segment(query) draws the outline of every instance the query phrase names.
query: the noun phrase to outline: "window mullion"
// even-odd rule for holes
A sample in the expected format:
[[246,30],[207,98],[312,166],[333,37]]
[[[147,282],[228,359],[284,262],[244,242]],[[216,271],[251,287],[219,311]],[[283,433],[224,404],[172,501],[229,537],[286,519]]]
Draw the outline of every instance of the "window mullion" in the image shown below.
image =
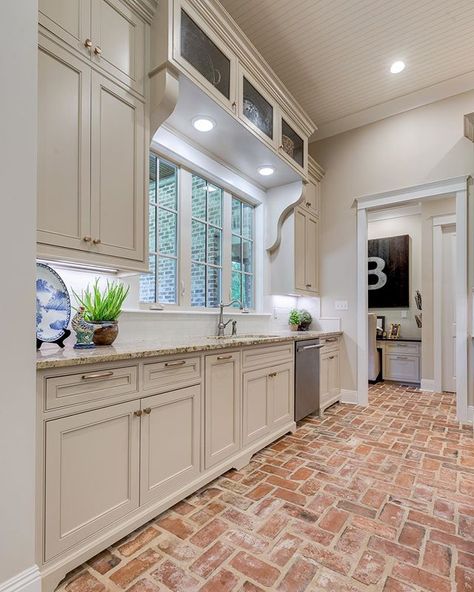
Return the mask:
[[192,174],[188,171],[181,168],[179,171],[179,207],[180,215],[178,236],[179,238],[179,252],[178,250],[179,264],[178,301],[181,307],[191,307],[191,234],[190,230],[192,226]]
[[232,196],[229,192],[225,191],[223,193],[223,208],[222,231],[222,284],[222,301],[230,301],[232,298],[231,288],[232,274],[232,212]]

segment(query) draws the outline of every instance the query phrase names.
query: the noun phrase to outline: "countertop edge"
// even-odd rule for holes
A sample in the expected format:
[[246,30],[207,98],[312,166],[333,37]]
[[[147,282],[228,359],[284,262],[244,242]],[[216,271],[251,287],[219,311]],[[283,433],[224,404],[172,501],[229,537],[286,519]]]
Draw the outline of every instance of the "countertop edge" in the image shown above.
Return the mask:
[[[307,332],[297,332],[289,334],[277,334],[259,338],[232,338],[220,340],[209,339],[209,343],[202,343],[203,337],[196,337],[196,344],[191,337],[188,344],[167,345],[163,346],[149,344],[143,339],[143,350],[139,341],[123,344],[123,349],[130,347],[133,351],[114,351],[114,346],[105,346],[92,350],[84,350],[80,353],[76,350],[69,348],[52,353],[50,358],[36,359],[36,371],[87,365],[166,356],[171,355],[213,351],[218,350],[288,342],[331,337],[343,335],[343,331],[311,331]],[[68,353],[72,351],[79,357],[58,357],[63,353]],[[41,356],[43,352],[39,351],[36,356]]]

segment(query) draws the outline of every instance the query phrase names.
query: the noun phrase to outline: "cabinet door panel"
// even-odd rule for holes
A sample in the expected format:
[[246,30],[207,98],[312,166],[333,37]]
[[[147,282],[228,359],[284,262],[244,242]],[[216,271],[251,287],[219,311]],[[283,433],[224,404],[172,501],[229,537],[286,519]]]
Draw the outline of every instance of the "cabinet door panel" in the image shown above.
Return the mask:
[[144,105],[127,92],[97,73],[93,73],[92,106],[91,198],[92,208],[92,238],[101,242],[92,247],[99,253],[142,261],[144,256],[144,212],[145,208]]
[[270,410],[271,403],[270,399],[268,369],[263,369],[245,373],[243,379],[243,445],[245,446],[267,434],[270,430]]
[[304,206],[313,214],[319,215],[320,201],[320,188],[318,183],[309,182],[304,188],[304,198],[305,196]]
[[39,78],[38,85],[38,217],[37,224],[39,242],[76,249],[88,249],[88,244],[82,239],[90,234],[90,70],[88,66],[40,35],[40,43],[38,60]]
[[206,357],[206,365],[205,382],[206,386],[205,399],[205,446],[206,468],[211,467],[235,453],[240,449],[240,413],[241,403],[240,380],[240,353],[224,354],[226,353]]
[[321,354],[320,357],[320,403],[323,404],[329,399],[330,395],[329,389],[330,391],[329,366],[330,366],[329,357],[333,354],[328,353],[326,354]]
[[301,209],[295,209],[295,218],[294,222],[295,226],[295,250],[294,255],[295,259],[294,263],[295,275],[295,289],[306,291],[306,284],[305,277],[306,271],[305,267],[306,251],[306,215]]
[[306,215],[306,224],[305,275],[305,290],[314,293],[318,293],[319,289],[318,282],[318,234],[319,236],[318,220],[310,215]]
[[273,428],[286,424],[294,419],[294,383],[293,364],[291,363],[280,366],[270,373],[270,389],[272,406],[271,413],[271,422]]
[[138,507],[139,499],[139,418],[132,413],[137,409],[137,402],[131,402],[46,422],[45,531],[45,560],[49,559],[80,542]]
[[332,397],[338,395],[340,391],[340,361],[339,352],[332,352],[329,356],[329,396]]
[[194,476],[199,475],[200,465],[200,391],[201,387],[197,385],[168,393],[142,399],[142,407],[145,411],[142,417],[141,460],[141,505],[157,498],[163,498],[172,494],[190,482]]
[[58,37],[83,54],[89,56],[91,51],[85,46],[86,39],[90,38],[91,0],[39,0],[39,23]]
[[[93,41],[92,58],[95,62],[115,77],[141,94],[144,92],[145,56],[145,46],[144,23],[134,12],[118,0],[92,0],[92,37]],[[100,54],[96,53],[96,47],[100,48]]]

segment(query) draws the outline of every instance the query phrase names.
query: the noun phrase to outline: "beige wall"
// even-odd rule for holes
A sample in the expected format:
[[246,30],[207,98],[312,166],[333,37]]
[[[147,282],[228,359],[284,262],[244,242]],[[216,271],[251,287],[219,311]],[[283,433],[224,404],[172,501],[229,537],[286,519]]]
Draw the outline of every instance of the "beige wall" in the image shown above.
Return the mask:
[[[407,216],[395,217],[390,219],[369,221],[368,226],[368,239],[372,239],[404,235],[408,234],[410,238],[409,247],[409,293],[410,299],[408,308],[392,308],[370,309],[369,312],[385,316],[386,330],[388,331],[391,323],[397,323],[401,325],[400,332],[401,338],[421,338],[421,331],[416,324],[415,315],[417,311],[414,298],[416,290],[421,290],[422,262],[421,234],[421,214]],[[402,318],[402,313],[406,313],[406,318]]]
[[[343,388],[355,390],[357,382],[356,281],[356,220],[355,211],[352,207],[354,198],[366,194],[371,194],[472,173],[474,168],[474,155],[473,144],[463,137],[463,114],[474,111],[474,90],[445,100],[398,115],[370,125],[311,144],[310,152],[327,171],[322,183],[321,266],[320,277],[322,316],[341,316],[346,340],[341,362]],[[334,300],[348,300],[350,310],[341,312],[334,309]]]
[[34,553],[35,389],[35,295],[34,288],[35,266],[36,150],[36,115],[37,9],[36,0],[10,0],[3,3],[0,21],[0,70],[3,82],[0,98],[0,250],[4,254],[2,275],[0,364],[2,380],[0,395],[0,465],[1,469],[0,504],[0,585],[35,564]]
[[423,307],[422,352],[422,376],[423,380],[434,380],[434,355],[433,338],[434,334],[433,327],[434,323],[433,308],[433,217],[450,214],[455,214],[456,210],[456,201],[454,197],[442,199],[422,202],[422,221],[422,285]]

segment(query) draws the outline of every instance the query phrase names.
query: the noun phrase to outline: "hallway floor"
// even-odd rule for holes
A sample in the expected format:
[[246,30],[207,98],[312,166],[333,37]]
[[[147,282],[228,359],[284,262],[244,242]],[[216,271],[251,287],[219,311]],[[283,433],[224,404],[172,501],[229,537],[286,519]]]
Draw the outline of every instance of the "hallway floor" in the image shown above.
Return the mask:
[[454,395],[425,393],[416,389],[381,383],[370,388],[370,405],[366,409],[350,405],[337,405],[327,411],[323,420],[314,417],[301,422],[295,435],[286,436],[256,455],[245,469],[226,474],[78,569],[65,580],[58,590],[70,592],[126,591],[131,592],[254,592],[273,590],[284,592],[474,592],[474,444],[472,427],[455,423]]

